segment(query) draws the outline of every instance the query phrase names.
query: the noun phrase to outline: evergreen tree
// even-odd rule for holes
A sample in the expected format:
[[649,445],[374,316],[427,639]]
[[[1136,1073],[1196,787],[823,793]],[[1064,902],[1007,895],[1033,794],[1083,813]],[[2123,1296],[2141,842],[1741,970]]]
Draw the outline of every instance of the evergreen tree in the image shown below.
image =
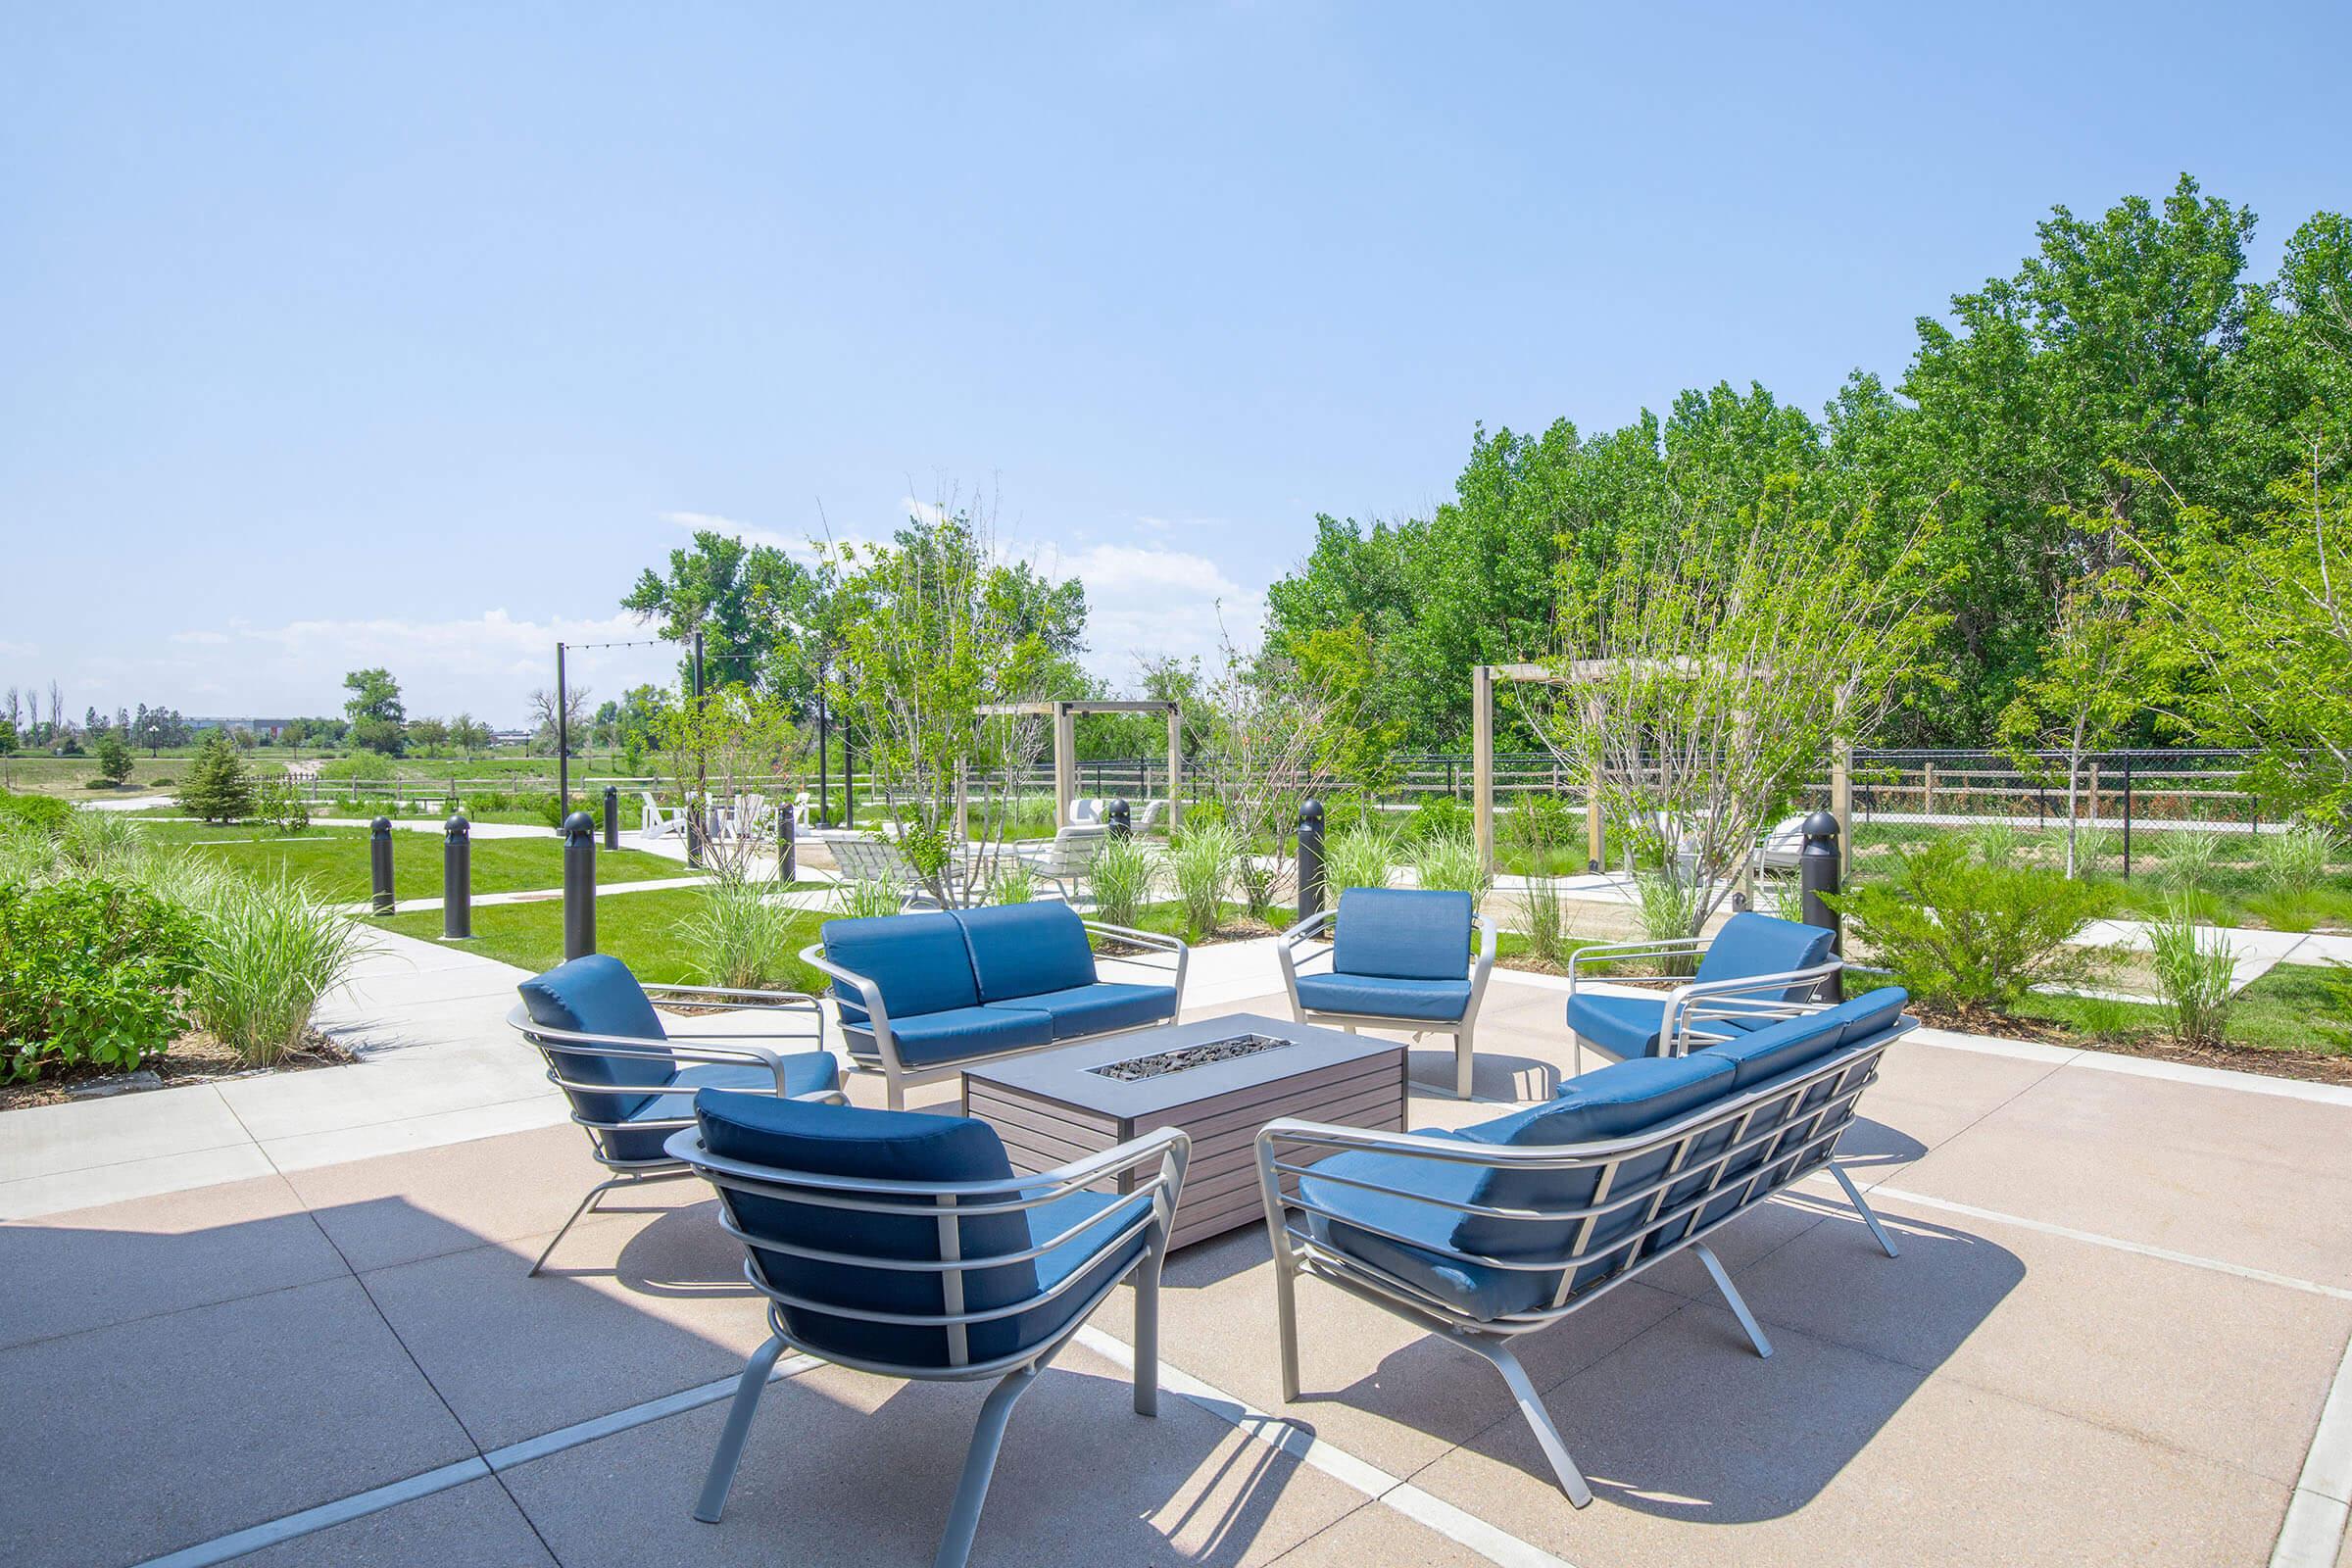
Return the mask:
[[206,821],[233,822],[251,814],[254,805],[254,787],[241,753],[224,727],[211,729],[198,751],[177,798],[182,808]]

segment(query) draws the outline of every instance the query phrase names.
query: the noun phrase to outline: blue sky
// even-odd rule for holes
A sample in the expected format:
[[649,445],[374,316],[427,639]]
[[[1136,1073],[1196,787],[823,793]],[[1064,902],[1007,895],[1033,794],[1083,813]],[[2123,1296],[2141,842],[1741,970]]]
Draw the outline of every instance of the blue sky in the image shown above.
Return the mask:
[[[2258,213],[2257,272],[2309,212],[2352,205],[2352,147],[2340,92],[2352,7],[1015,6],[59,6],[5,0],[0,40],[0,686],[62,684],[69,710],[164,702],[193,712],[332,711],[344,668],[388,663],[418,710],[519,719],[525,691],[550,679],[553,640],[628,635],[614,601],[701,516],[758,536],[877,536],[943,491],[992,499],[1002,539],[1090,585],[1098,670],[1124,680],[1138,652],[1195,653],[1252,630],[1262,588],[1304,553],[1317,511],[1367,517],[1420,513],[1447,493],[1475,425],[1610,427],[1694,384],[1753,380],[1816,409],[1855,366],[1899,372],[1917,315],[2017,263],[2051,203],[2093,213],[2125,193],[2161,194],[2182,169]],[[582,660],[605,693],[667,667],[660,656]]]

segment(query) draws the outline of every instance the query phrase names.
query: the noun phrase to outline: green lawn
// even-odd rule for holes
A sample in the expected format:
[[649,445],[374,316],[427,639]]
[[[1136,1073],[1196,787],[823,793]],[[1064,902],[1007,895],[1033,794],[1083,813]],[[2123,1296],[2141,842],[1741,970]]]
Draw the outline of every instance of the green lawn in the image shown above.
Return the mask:
[[[148,825],[149,833],[168,831],[192,854],[264,877],[283,872],[311,883],[323,896],[341,902],[362,902],[371,893],[367,830],[350,828],[315,829],[291,838],[249,829],[161,823]],[[476,894],[557,889],[563,884],[561,842],[551,839],[475,839],[471,845],[471,889]],[[437,898],[442,895],[444,840],[439,834],[397,829],[393,834],[395,897]],[[638,851],[598,849],[598,883],[657,880],[697,874],[678,862]],[[223,843],[198,842],[197,827],[205,839],[227,839]]]
[[[642,981],[706,984],[709,977],[678,927],[695,911],[703,895],[692,888],[606,896],[597,900],[597,950],[620,958]],[[455,947],[538,972],[556,966],[563,955],[563,906],[554,901],[477,907],[471,916],[475,938]],[[438,940],[443,927],[440,911],[418,911],[375,922],[390,931],[426,940]],[[817,940],[823,913],[809,912],[793,916],[791,942],[793,952]],[[781,984],[784,988],[814,992],[822,978],[794,957]]]
[[[2345,979],[2329,967],[2280,963],[2242,990],[2225,1024],[2228,1043],[2253,1050],[2304,1055],[2334,1056],[2352,1054],[2352,995],[2344,992]],[[2160,1007],[2149,1004],[2035,995],[2019,1009],[2025,1017],[2060,1025],[2090,1043],[2163,1044],[2167,1039]]]

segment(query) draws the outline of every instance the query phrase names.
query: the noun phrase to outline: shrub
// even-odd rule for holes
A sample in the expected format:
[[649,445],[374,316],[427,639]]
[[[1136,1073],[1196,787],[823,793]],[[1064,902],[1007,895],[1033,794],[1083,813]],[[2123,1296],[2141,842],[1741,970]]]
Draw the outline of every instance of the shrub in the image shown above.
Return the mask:
[[2231,994],[2233,966],[2230,946],[2208,927],[2198,924],[2185,904],[2175,904],[2162,918],[2149,924],[2153,967],[2167,1026],[2176,1042],[2188,1047],[2220,1044],[2233,1000]]
[[836,896],[838,913],[847,918],[865,918],[895,915],[901,911],[903,900],[899,891],[887,883],[866,879],[856,879],[839,884]]
[[2080,983],[2096,974],[2102,956],[2070,944],[2102,909],[2106,899],[2098,887],[2031,865],[1977,863],[1958,843],[1943,840],[1898,858],[1891,877],[1831,897],[1832,904],[1848,919],[1855,937],[1922,1002],[1967,1014],[2013,1007],[2034,985]]
[[1416,806],[1408,820],[1405,836],[1416,841],[1424,841],[1436,837],[1463,831],[1470,825],[1470,809],[1457,798],[1450,795],[1434,795],[1425,798]]
[[2334,837],[2322,828],[2299,824],[2279,833],[2263,836],[2257,840],[2257,853],[2266,879],[2277,892],[2292,894],[2306,893],[2318,886],[2327,874],[2328,863],[2337,847]]
[[1156,869],[1156,858],[1144,841],[1132,837],[1107,839],[1095,855],[1089,871],[1097,917],[1107,923],[1132,927],[1138,923],[1144,906],[1149,900]]
[[1334,896],[1348,888],[1388,888],[1396,846],[1388,835],[1374,828],[1360,827],[1342,832],[1328,842],[1324,864],[1326,884]]
[[189,1004],[197,1022],[253,1065],[270,1065],[304,1041],[318,998],[342,979],[355,956],[357,924],[297,881],[228,877],[218,880],[202,912],[197,965],[189,983]]
[[186,1023],[180,994],[193,972],[198,931],[188,913],[146,891],[126,883],[84,879],[32,888],[0,886],[0,1075],[14,1082],[35,1078],[43,1068],[87,1062],[126,1071],[164,1050]]
[[1190,933],[1196,939],[1212,934],[1220,922],[1223,906],[1243,848],[1233,828],[1219,819],[1205,823],[1190,821],[1171,847],[1168,858]]
[[76,813],[69,804],[53,797],[0,792],[0,822],[16,822],[53,834],[61,830]]
[[1436,835],[1423,840],[1416,856],[1416,878],[1420,888],[1469,893],[1475,905],[1488,891],[1492,879],[1484,867],[1474,836],[1466,830]]
[[264,785],[258,795],[255,809],[257,818],[282,835],[293,835],[306,831],[310,822],[309,807],[300,793],[289,781],[278,779]]
[[751,989],[778,988],[787,984],[793,958],[791,939],[795,911],[780,901],[771,899],[769,885],[738,876],[718,875],[701,889],[698,908],[678,924],[678,933],[694,954],[699,969],[709,984]]
[[234,822],[250,814],[253,805],[253,785],[241,753],[224,729],[211,730],[192,762],[187,778],[178,793],[178,804],[191,814],[209,822]]
[[135,757],[128,745],[117,736],[109,735],[98,742],[95,751],[101,776],[98,787],[116,788],[127,781],[135,767]]
[[159,788],[171,787],[176,783],[175,776],[166,774],[157,776],[153,781],[154,785]]

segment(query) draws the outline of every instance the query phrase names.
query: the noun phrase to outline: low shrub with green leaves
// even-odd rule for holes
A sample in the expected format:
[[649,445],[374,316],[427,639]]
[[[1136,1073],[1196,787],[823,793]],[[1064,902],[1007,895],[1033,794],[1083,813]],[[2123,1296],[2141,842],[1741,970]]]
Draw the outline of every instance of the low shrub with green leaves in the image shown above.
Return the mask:
[[2185,1046],[2215,1045],[2222,1042],[2232,998],[2233,961],[2228,942],[2209,927],[2197,923],[2186,903],[2177,902],[2162,918],[2150,923],[2151,962],[2167,1026],[2175,1041]]
[[1411,812],[1405,832],[1408,838],[1418,841],[1466,830],[1470,824],[1470,809],[1462,801],[1450,795],[1432,795],[1424,798]]
[[1348,888],[1386,888],[1390,885],[1396,847],[1389,835],[1375,828],[1364,827],[1348,830],[1330,838],[1326,848],[1324,867],[1326,885],[1334,898]]
[[181,994],[197,967],[199,924],[188,912],[140,887],[124,882],[78,879],[35,887],[0,886],[0,1077],[17,1082],[35,1078],[47,1067],[91,1063],[119,1070],[130,1070],[165,1048],[187,1024]]
[[1233,882],[1242,848],[1238,834],[1224,821],[1191,821],[1175,840],[1167,857],[1190,933],[1195,940],[1213,934],[1220,920],[1223,905]]
[[1145,842],[1132,836],[1123,838],[1109,836],[1092,858],[1088,880],[1095,900],[1096,916],[1106,923],[1135,927],[1150,897],[1156,870],[1156,856]]
[[18,823],[53,834],[60,831],[76,812],[69,804],[53,797],[0,791],[0,823]]
[[290,836],[307,831],[310,823],[309,806],[295,786],[287,780],[279,779],[265,784],[256,795],[255,817],[281,834]]
[[1988,864],[1974,859],[1956,843],[1940,839],[1897,859],[1890,877],[1830,897],[1855,938],[1924,1004],[1968,1015],[2011,1009],[2034,986],[2085,983],[2103,967],[2103,955],[2073,943],[2105,906],[2106,895],[2096,886],[2018,861]]

